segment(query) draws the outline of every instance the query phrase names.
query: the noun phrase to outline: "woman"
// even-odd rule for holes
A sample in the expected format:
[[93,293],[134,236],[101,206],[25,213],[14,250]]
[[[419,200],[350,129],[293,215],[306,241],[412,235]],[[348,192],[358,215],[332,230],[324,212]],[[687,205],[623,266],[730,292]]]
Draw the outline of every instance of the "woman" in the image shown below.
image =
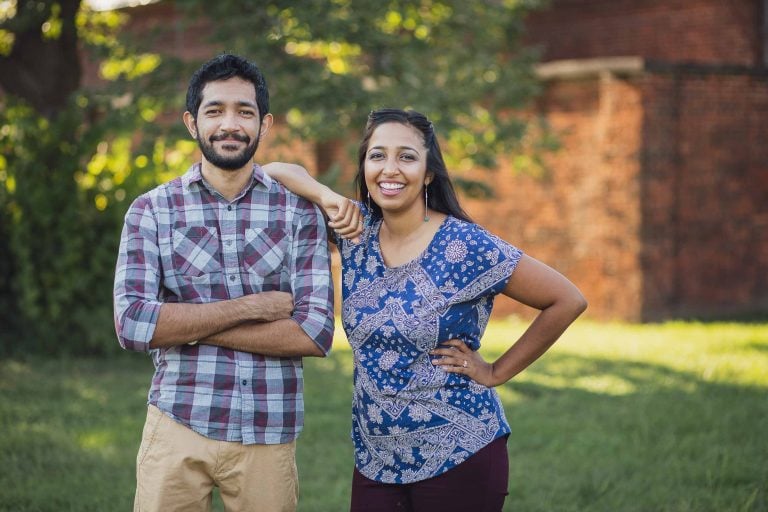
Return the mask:
[[[511,430],[494,387],[507,382],[543,354],[587,306],[583,296],[570,280],[471,222],[457,201],[431,122],[418,112],[389,109],[371,112],[360,148],[357,181],[361,202],[354,204],[313,180],[302,167],[272,163],[264,169],[289,189],[321,205],[330,219],[329,226],[336,230],[342,261],[343,324],[354,354],[353,438],[355,450],[351,511],[501,511],[507,491],[508,469],[506,439]],[[488,364],[477,352],[496,295],[500,293],[541,311],[521,337],[497,360]]]

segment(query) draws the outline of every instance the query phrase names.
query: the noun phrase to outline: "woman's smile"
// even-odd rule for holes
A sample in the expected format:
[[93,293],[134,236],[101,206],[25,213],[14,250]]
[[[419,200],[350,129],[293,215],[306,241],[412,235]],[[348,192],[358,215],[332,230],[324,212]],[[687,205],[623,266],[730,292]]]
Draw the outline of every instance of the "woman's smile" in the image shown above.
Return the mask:
[[405,187],[405,184],[396,182],[379,182],[378,184],[382,195],[390,197],[398,195]]

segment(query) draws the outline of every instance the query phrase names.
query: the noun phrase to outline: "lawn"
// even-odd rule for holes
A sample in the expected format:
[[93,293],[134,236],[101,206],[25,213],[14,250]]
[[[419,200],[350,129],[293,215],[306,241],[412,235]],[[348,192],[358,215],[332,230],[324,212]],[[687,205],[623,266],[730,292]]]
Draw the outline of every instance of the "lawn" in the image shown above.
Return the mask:
[[[513,381],[499,388],[513,432],[509,444],[511,475],[506,510],[527,512],[544,511],[768,511],[768,324],[668,323],[657,325],[599,324],[581,320],[539,361]],[[129,511],[132,503],[135,459],[145,413],[145,401],[152,368],[148,357],[128,352],[112,360],[0,360],[0,511],[28,512],[37,511]],[[331,512],[347,510],[353,455],[349,438],[351,382],[351,354],[340,335],[330,358],[306,360],[306,427],[299,441],[298,460],[301,482],[300,512]],[[525,327],[518,321],[494,321],[485,335],[483,352],[488,358],[497,356]]]

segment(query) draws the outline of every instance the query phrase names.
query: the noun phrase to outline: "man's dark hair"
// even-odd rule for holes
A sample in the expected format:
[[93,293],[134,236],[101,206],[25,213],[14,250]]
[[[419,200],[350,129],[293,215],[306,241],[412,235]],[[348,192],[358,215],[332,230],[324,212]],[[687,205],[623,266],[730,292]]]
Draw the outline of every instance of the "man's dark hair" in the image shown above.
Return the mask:
[[230,54],[222,54],[210,60],[201,66],[193,75],[190,80],[186,97],[186,108],[192,115],[196,119],[201,102],[204,86],[210,82],[229,79],[235,77],[240,78],[253,84],[255,89],[260,121],[263,121],[264,116],[269,112],[269,95],[267,85],[263,75],[255,64],[241,57]]

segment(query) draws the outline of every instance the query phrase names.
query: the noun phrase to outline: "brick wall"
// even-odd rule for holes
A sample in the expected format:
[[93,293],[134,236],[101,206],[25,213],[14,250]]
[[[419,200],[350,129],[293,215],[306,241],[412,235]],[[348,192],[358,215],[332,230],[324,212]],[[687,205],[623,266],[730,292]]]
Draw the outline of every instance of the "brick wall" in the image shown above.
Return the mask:
[[644,299],[642,317],[648,319],[676,316],[714,316],[756,313],[768,311],[768,185],[768,106],[768,75],[742,75],[663,73],[650,76],[644,87],[644,105],[645,115],[642,174]]
[[[487,179],[496,191],[497,199],[489,202],[474,200],[464,201],[476,221],[572,279],[583,291],[590,303],[589,313],[592,317],[638,319],[641,289],[639,164],[640,138],[642,119],[640,90],[631,81],[604,75],[586,80],[551,82],[538,102],[537,113],[544,116],[562,144],[562,149],[545,157],[545,166],[540,175],[517,173],[505,164]],[[499,299],[493,313],[498,316],[530,312],[507,299]]]
[[[639,180],[624,179],[624,186],[637,187],[640,216],[637,225],[620,234],[626,248],[638,246],[638,266],[620,265],[629,283],[624,292],[604,273],[586,271],[587,281],[581,286],[591,300],[589,313],[594,316],[649,320],[683,316],[713,317],[746,314],[764,314],[768,309],[768,238],[768,146],[763,141],[768,140],[768,76],[764,64],[765,28],[761,26],[766,2],[762,0],[553,0],[549,8],[528,17],[528,39],[543,48],[543,61],[632,55],[642,57],[645,72],[631,81],[631,97],[641,98],[636,105],[641,124],[627,125],[617,117],[616,124],[627,130],[638,129],[638,154],[614,169],[623,174],[633,161],[639,170],[629,172]],[[575,162],[551,161],[560,173],[563,166],[583,165],[597,156],[582,152],[573,138],[565,138],[563,152],[571,156]],[[551,102],[553,88],[581,99],[562,83],[548,85],[541,109],[551,119],[558,117],[558,102]],[[606,208],[598,222],[613,224],[615,214]],[[610,244],[603,242],[593,247],[604,255]],[[569,79],[573,83],[598,81],[597,77]],[[583,103],[582,115],[592,110],[588,101]],[[617,306],[617,295],[624,295],[624,307]],[[590,123],[585,116],[578,124],[583,129]]]
[[[590,300],[589,316],[605,319],[654,320],[676,317],[714,317],[765,314],[768,305],[768,163],[768,72],[730,73],[707,68],[697,71],[685,66],[654,71],[652,66],[631,77],[623,78],[606,73],[586,77],[550,81],[538,101],[538,112],[545,116],[562,143],[561,150],[545,158],[547,171],[543,176],[517,175],[502,168],[490,179],[500,198],[487,203],[468,201],[469,210],[479,222],[570,277]],[[497,315],[527,312],[503,300],[497,302]]]
[[548,8],[533,14],[527,19],[528,42],[543,47],[543,61],[631,55],[635,55],[650,59],[681,62],[725,63],[752,66],[760,62],[762,51],[761,46],[762,0],[551,0]]

